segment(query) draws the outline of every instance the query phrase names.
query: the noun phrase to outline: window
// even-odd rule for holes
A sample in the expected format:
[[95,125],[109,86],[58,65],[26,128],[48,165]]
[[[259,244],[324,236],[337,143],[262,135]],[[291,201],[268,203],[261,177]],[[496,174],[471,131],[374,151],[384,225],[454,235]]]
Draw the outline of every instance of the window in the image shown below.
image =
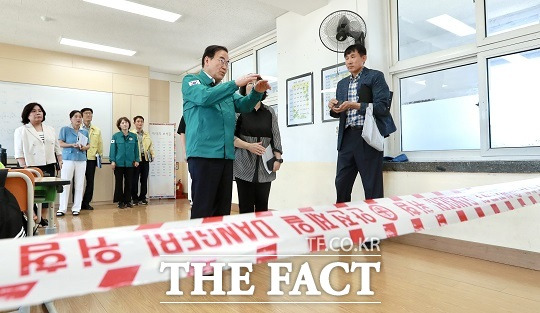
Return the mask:
[[228,52],[232,62],[228,77],[233,80],[243,75],[251,73],[259,73],[263,78],[268,80],[272,89],[268,91],[264,104],[270,106],[278,104],[278,57],[276,37],[275,31],[272,31],[252,41],[244,46]]
[[522,28],[540,23],[540,0],[522,0],[518,1],[498,0],[485,0],[486,14],[486,32],[488,36],[510,31]]
[[400,0],[398,3],[398,22],[399,60],[403,60],[435,52],[462,45],[474,43],[476,31],[475,14],[475,9],[474,2],[470,0],[449,0],[435,1],[436,5],[427,5],[426,0]]
[[257,73],[258,73],[264,76],[271,77],[274,79],[277,79],[277,44],[274,43],[258,50],[257,51]]
[[277,43],[272,44],[258,50],[256,54],[257,56],[257,72],[264,77],[262,78],[268,79],[272,89],[267,92],[267,99],[265,103],[270,101],[277,100],[278,90],[278,84],[277,49]]
[[231,80],[234,80],[239,77],[254,72],[254,66],[253,68],[254,62],[253,55],[250,55],[244,58],[231,62]]
[[540,72],[540,49],[536,49],[488,59],[488,89],[491,148],[540,146],[540,137],[538,116],[540,116],[538,81],[534,76]]
[[399,103],[398,134],[394,139],[391,154],[407,152],[411,160],[451,160],[456,159],[497,160],[501,159],[520,160],[537,158],[540,153],[540,138],[537,119],[540,113],[538,80],[536,76],[540,71],[540,0],[507,1],[503,0],[439,0],[436,6],[428,6],[422,0],[399,0],[391,4],[394,23],[393,38],[394,64],[390,69],[396,91],[394,102]]
[[463,66],[425,74],[404,78],[400,80],[401,91],[402,151],[443,150],[466,149],[480,149],[478,90],[477,68],[476,64]]

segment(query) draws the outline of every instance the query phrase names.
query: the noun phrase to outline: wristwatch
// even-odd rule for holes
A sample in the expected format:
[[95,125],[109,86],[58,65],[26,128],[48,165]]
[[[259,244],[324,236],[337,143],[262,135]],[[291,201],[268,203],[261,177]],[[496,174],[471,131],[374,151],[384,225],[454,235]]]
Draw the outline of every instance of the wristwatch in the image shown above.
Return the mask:
[[283,159],[276,159],[275,161],[279,163],[283,163]]

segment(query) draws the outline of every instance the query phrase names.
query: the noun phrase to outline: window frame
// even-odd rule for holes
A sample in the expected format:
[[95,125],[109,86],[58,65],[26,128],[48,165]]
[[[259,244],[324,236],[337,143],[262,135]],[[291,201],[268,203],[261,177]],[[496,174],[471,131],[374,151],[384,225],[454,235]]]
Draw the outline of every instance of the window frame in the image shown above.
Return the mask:
[[[259,51],[270,46],[275,44],[276,46],[276,51],[277,49],[277,42],[278,41],[275,40],[271,41],[266,41],[262,43],[257,45],[254,47],[253,52],[255,56],[255,63],[256,73],[259,73]],[[276,70],[277,74],[276,78],[278,79],[277,84],[278,82],[278,86],[277,88],[278,92],[268,93],[267,92],[267,97],[265,100],[265,104],[269,105],[270,106],[278,106],[279,102],[278,100],[279,96],[279,66]],[[277,59],[277,54],[276,57]],[[277,60],[276,63],[277,65]]]
[[487,67],[487,59],[494,57],[534,49],[540,49],[540,25],[533,25],[487,37],[486,30],[485,0],[476,0],[475,14],[476,20],[476,42],[419,56],[401,61],[398,58],[399,54],[398,5],[397,1],[392,1],[389,8],[391,37],[391,49],[392,65],[389,69],[394,95],[393,116],[398,129],[394,135],[390,137],[390,147],[389,152],[395,155],[402,153],[401,106],[401,90],[400,79],[413,76],[447,69],[474,63],[478,63],[478,90],[480,114],[480,149],[470,150],[418,151],[406,152],[409,158],[414,161],[455,160],[480,160],[484,161],[495,160],[526,160],[537,159],[540,154],[540,147],[504,148],[490,148],[488,92]]
[[[248,53],[244,53],[239,55],[237,55],[233,58],[230,58],[230,69],[227,74],[228,78],[228,80],[233,80],[233,67],[234,63],[242,60],[249,57],[254,56],[253,53],[249,52]],[[254,62],[252,62],[251,66],[253,69],[256,61],[256,57],[254,57]]]
[[[252,55],[254,56],[253,61],[254,59],[253,66],[254,72],[257,72],[258,68],[258,60],[257,51],[266,47],[273,44],[277,44],[276,32],[273,31],[260,37],[237,48],[230,51],[229,56],[232,63],[249,56]],[[228,71],[227,76],[228,80],[232,80],[232,71]]]
[[479,84],[480,113],[482,122],[481,127],[485,129],[485,131],[481,133],[481,155],[489,157],[504,156],[522,156],[525,160],[527,156],[540,156],[540,147],[502,148],[490,148],[489,125],[489,106],[488,102],[489,98],[488,91],[488,59],[509,54],[517,53],[533,49],[540,49],[540,39],[536,39],[532,45],[531,42],[524,42],[517,44],[496,49],[478,52]]

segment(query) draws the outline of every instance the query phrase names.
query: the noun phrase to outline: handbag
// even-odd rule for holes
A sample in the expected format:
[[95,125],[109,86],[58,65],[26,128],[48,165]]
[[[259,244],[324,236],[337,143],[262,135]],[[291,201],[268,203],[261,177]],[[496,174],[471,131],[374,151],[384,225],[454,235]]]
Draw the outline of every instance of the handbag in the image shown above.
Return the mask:
[[362,137],[368,144],[374,148],[379,151],[383,151],[383,146],[384,138],[380,133],[376,124],[375,118],[373,114],[373,104],[369,103],[368,107],[366,109],[365,120],[362,132]]

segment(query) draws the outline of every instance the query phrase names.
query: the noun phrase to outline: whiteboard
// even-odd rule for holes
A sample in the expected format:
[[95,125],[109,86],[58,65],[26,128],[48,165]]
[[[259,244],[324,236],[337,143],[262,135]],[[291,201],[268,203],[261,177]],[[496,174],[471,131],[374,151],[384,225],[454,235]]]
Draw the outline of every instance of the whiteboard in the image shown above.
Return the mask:
[[175,198],[176,194],[176,185],[175,152],[176,154],[175,144],[176,124],[169,124],[149,123],[149,131],[152,141],[155,154],[154,161],[150,163],[149,178],[149,198]]
[[14,153],[14,130],[22,125],[21,120],[21,114],[25,105],[32,102],[36,102],[42,105],[46,113],[44,124],[54,127],[58,137],[61,128],[70,124],[69,113],[73,110],[81,110],[82,108],[89,107],[94,111],[92,123],[102,130],[104,156],[108,158],[110,146],[109,144],[112,134],[112,93],[83,90],[27,84],[4,82],[0,82],[0,143],[2,147],[7,149],[8,157],[13,157]]

